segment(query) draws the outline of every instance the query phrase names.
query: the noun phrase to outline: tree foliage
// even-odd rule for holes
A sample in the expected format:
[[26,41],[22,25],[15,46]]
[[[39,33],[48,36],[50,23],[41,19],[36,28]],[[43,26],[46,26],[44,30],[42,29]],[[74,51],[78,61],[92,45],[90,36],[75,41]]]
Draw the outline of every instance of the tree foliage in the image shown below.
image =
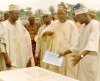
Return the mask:
[[51,13],[51,15],[54,15],[55,14],[55,10],[54,6],[50,6],[49,9],[49,10]]
[[43,14],[43,13],[42,9],[37,9],[39,10],[36,10],[34,15],[35,15],[36,18],[41,18]]

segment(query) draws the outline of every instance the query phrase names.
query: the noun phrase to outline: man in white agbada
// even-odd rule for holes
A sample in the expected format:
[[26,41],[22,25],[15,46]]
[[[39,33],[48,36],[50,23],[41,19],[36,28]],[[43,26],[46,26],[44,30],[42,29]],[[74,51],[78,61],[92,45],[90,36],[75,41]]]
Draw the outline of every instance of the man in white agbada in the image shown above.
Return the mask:
[[[74,22],[70,20],[67,20],[67,17],[66,10],[62,8],[58,8],[57,12],[58,18],[60,20],[55,21],[49,26],[44,30],[40,36],[40,38],[45,40],[48,36],[51,36],[52,38],[52,40],[48,49],[46,49],[50,51],[58,54],[66,50],[66,48],[69,49],[74,44],[78,37],[78,31],[76,27]],[[56,66],[54,65],[50,65],[49,63],[48,67],[49,67],[48,69],[55,72],[71,77],[76,78],[77,73],[75,69],[71,64],[70,60],[71,60],[70,56],[66,57],[65,57],[61,66],[61,67]]]
[[34,66],[34,61],[32,52],[31,41],[30,36],[28,32],[21,23],[22,22],[17,21],[19,17],[19,6],[17,5],[13,5],[13,4],[9,6],[9,16],[8,20],[4,21],[0,27],[0,29],[3,29],[1,30],[5,32],[2,33],[3,35],[1,39],[1,51],[4,57],[6,65],[6,67],[11,69],[11,68],[15,69],[16,68],[24,68],[32,65],[33,64]]
[[[48,40],[42,41],[38,39],[36,42],[36,58],[39,57],[40,59],[40,66],[43,68],[47,68],[45,63],[42,62],[44,55],[44,54],[46,50],[46,48],[48,48],[50,41],[50,37],[49,37],[46,39]],[[41,26],[38,31],[37,36],[39,36],[43,30],[45,30],[51,23],[51,13],[48,11],[44,11],[43,14],[42,18],[43,20],[44,25]]]
[[[3,59],[3,57],[1,53],[1,47],[0,49],[0,71],[2,71],[4,66]],[[1,39],[3,31],[2,32],[0,27],[0,46],[1,44]],[[0,25],[3,25],[1,24],[2,20],[1,22],[2,19],[2,16],[0,14]]]
[[78,77],[79,81],[100,81],[100,26],[98,22],[98,21],[95,20],[90,17],[88,9],[86,7],[82,6],[83,5],[79,3],[73,8],[75,8],[74,10],[75,14],[77,17],[78,21],[82,24],[86,23],[85,24],[84,28],[83,26],[81,27],[80,36],[77,43],[76,44],[76,45],[71,48],[69,48],[71,49],[66,51],[62,53],[60,54],[62,55],[66,55],[72,52],[77,54],[78,55],[73,55],[73,65],[76,65],[79,61],[79,66]]

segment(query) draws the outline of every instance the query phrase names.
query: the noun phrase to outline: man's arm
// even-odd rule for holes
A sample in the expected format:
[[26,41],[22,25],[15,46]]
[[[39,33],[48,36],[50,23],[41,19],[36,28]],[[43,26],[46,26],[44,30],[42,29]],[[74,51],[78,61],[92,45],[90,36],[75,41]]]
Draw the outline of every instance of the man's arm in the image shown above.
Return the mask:
[[64,51],[66,52],[59,53],[59,57],[63,56],[67,56],[65,55],[72,53],[70,49],[68,50]]
[[7,67],[11,67],[12,65],[11,64],[11,60],[10,60],[8,55],[6,54],[8,53],[1,52],[1,55],[2,53],[5,60],[6,65]]
[[91,31],[89,36],[89,40],[88,38],[87,43],[85,49],[82,51],[84,52],[82,52],[78,55],[74,55],[73,61],[73,65],[76,65],[82,58],[88,54],[90,54],[90,52],[95,52],[95,54],[98,54],[99,46],[100,35],[99,37],[100,33],[100,26],[98,22],[96,21],[92,21],[91,27]]

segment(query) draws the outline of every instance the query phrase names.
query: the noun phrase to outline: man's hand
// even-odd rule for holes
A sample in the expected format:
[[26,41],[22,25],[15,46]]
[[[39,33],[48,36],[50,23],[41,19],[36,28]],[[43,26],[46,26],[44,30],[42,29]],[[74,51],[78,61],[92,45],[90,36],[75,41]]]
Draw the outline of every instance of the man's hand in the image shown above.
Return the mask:
[[40,66],[40,53],[36,53],[35,56],[35,64],[36,66]]
[[35,53],[35,58],[38,58],[40,54],[39,53]]
[[51,36],[55,33],[53,32],[48,31],[43,34],[46,35]]
[[72,55],[73,59],[72,62],[73,66],[74,66],[79,63],[82,58],[81,59],[81,55]]
[[7,54],[7,53],[2,52],[3,56],[5,60],[6,66],[10,68],[11,66],[12,68],[11,60],[10,60],[8,55]]
[[5,60],[6,66],[10,68],[12,66],[11,63],[10,59],[8,58],[6,59]]
[[[80,54],[76,55],[73,55],[73,58],[72,63],[74,66],[78,63],[79,63],[81,59],[85,56],[91,52],[87,50],[86,50],[84,51]],[[83,57],[81,57],[82,54]]]
[[67,55],[65,52],[61,52],[63,53],[59,53],[59,57]]
[[27,65],[27,67],[32,67],[31,60],[33,58],[29,58]]

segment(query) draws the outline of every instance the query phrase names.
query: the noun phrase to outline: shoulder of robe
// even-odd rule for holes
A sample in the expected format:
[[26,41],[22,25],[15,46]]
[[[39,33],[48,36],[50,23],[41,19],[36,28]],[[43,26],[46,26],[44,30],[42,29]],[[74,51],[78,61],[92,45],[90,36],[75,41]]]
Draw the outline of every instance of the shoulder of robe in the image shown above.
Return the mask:
[[89,24],[90,24],[92,29],[93,28],[95,27],[100,29],[100,25],[99,21],[92,19]]
[[72,20],[67,20],[67,22],[70,26],[72,29],[77,29],[77,28],[74,21]]
[[44,28],[45,24],[43,25],[39,28],[40,29]]
[[5,21],[3,22],[1,22],[0,25],[0,35],[1,35],[7,32],[8,28],[7,26],[7,22]]
[[24,26],[21,21],[16,21],[17,23],[20,27],[19,27],[24,33],[28,32],[26,28]]
[[3,29],[7,29],[8,27],[8,20],[4,20],[6,21],[2,22],[0,26],[2,26]]
[[43,25],[37,30],[40,31],[43,29],[44,29],[45,25]]
[[100,24],[99,21],[98,21],[94,19],[92,19],[90,23],[93,24]]
[[98,21],[94,19],[92,19],[89,24],[91,30],[96,30],[94,29],[99,30],[100,33],[100,25],[99,21]]
[[72,20],[67,20],[68,23],[74,25],[76,23]]
[[55,26],[59,24],[59,20],[54,20],[56,21],[52,21],[50,25],[48,26],[50,27],[54,27],[52,28],[57,27]]

